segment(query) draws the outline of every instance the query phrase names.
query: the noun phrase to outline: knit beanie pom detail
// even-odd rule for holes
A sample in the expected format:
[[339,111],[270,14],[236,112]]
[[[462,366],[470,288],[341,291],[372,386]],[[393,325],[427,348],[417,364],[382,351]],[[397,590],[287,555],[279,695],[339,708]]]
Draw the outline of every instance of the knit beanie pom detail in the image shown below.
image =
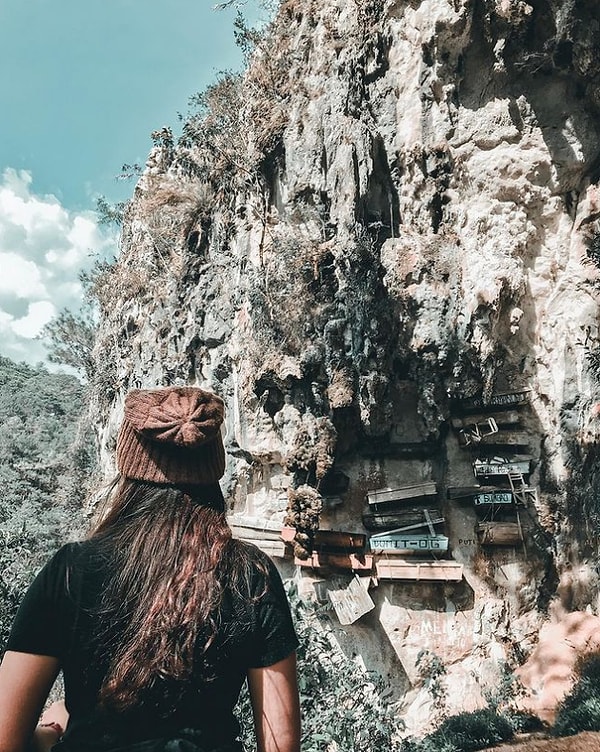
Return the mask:
[[135,390],[126,395],[124,417],[117,443],[117,466],[121,474],[126,477],[158,483],[183,484],[203,484],[214,483],[223,475],[225,467],[225,456],[221,433],[221,427],[224,416],[224,403],[217,395],[195,387],[171,387],[157,390]]

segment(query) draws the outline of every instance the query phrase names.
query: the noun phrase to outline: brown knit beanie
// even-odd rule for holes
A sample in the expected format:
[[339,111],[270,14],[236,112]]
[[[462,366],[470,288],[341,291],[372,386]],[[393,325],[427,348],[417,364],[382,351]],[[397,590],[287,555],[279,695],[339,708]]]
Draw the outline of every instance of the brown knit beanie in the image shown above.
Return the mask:
[[135,390],[126,395],[124,417],[117,441],[117,467],[122,476],[154,483],[178,485],[206,485],[215,483],[222,477],[225,467],[225,454],[220,429],[224,415],[224,404],[220,397],[196,387],[169,387],[155,390]]

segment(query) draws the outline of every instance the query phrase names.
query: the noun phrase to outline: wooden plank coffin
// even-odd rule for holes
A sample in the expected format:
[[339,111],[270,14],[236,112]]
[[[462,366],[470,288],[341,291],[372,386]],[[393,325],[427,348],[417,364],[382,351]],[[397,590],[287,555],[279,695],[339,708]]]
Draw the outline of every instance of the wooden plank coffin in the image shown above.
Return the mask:
[[476,397],[470,397],[458,400],[455,405],[462,411],[483,410],[490,408],[494,408],[495,410],[510,409],[527,403],[531,389],[526,388],[519,390],[494,394],[485,400],[482,396]]
[[488,436],[482,437],[479,442],[479,446],[484,447],[505,447],[514,450],[517,448],[525,448],[529,445],[531,440],[529,435],[524,432],[499,431],[496,433]]
[[262,530],[246,527],[234,525],[230,525],[233,537],[245,540],[254,540],[275,541],[280,540],[280,533],[272,530]]
[[410,485],[394,488],[383,489],[367,492],[367,501],[369,505],[373,505],[386,504],[386,505],[399,504],[417,499],[425,499],[437,496],[437,488],[435,483],[431,482],[426,482],[418,484]]
[[395,528],[415,526],[421,528],[426,520],[426,513],[428,514],[433,524],[441,524],[444,520],[438,508],[428,507],[412,507],[404,509],[381,511],[372,507],[368,507],[363,513],[362,517],[363,523],[366,529],[372,531],[383,531]]
[[249,543],[251,543],[268,555],[273,558],[286,558],[286,546],[284,542],[279,540],[244,539]]
[[371,536],[370,541],[371,550],[375,552],[384,551],[389,553],[400,552],[404,554],[408,552],[416,552],[420,553],[429,552],[444,552],[448,550],[448,545],[449,541],[446,536],[421,533],[421,534],[402,533],[379,534],[375,536]]
[[349,584],[347,588],[336,590],[328,590],[327,594],[330,601],[333,606],[339,621],[343,625],[348,625],[354,623],[362,616],[375,608],[375,605],[368,592],[366,587],[362,584],[356,575]]
[[276,520],[272,520],[240,515],[232,515],[228,517],[228,522],[232,530],[233,536],[245,540],[279,540],[281,535],[282,527],[282,523]]
[[366,535],[358,533],[352,533],[329,530],[324,530],[318,529],[315,534],[313,541],[313,549],[318,551],[336,553],[359,553],[364,551],[366,547]]
[[361,571],[368,572],[372,570],[373,566],[373,559],[372,555],[366,554],[360,556],[356,554],[332,554],[313,551],[312,555],[306,559],[294,558],[295,565],[305,568],[322,569],[338,569],[348,571]]
[[499,457],[479,458],[473,461],[473,467],[476,477],[490,477],[504,476],[514,473],[519,473],[526,475],[530,473],[530,468],[531,458],[527,455],[515,455],[510,457]]
[[463,566],[457,562],[451,561],[411,561],[398,558],[386,558],[377,556],[375,563],[377,577],[381,580],[398,580],[419,582],[420,581],[428,581],[457,582],[462,580],[463,574]]
[[520,543],[523,539],[521,526],[516,522],[481,522],[476,525],[476,531],[481,545],[496,545],[500,546],[513,545]]
[[490,410],[484,413],[474,414],[466,416],[458,416],[452,417],[451,422],[453,428],[458,429],[467,429],[471,426],[487,421],[490,417],[493,418],[498,426],[506,426],[515,425],[520,422],[521,416],[519,412],[515,410],[509,410],[498,412]]

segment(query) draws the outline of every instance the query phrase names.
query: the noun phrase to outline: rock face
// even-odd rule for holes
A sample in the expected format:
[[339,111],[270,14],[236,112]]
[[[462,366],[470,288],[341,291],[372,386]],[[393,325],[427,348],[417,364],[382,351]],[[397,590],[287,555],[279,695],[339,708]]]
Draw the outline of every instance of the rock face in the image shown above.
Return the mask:
[[[567,609],[596,609],[600,475],[597,460],[599,387],[597,269],[600,258],[600,53],[600,13],[594,0],[326,0],[285,0],[241,80],[225,76],[204,96],[204,110],[186,122],[180,143],[160,133],[125,218],[120,261],[97,282],[103,317],[96,353],[97,416],[108,464],[124,395],[129,388],[183,382],[214,389],[227,401],[228,472],[224,486],[233,513],[282,523],[290,490],[309,485],[322,500],[320,527],[360,532],[366,491],[435,481],[451,557],[465,567],[461,582],[382,581],[371,593],[377,608],[339,635],[344,648],[361,654],[367,666],[389,676],[405,704],[409,730],[432,708],[417,658],[424,648],[444,661],[449,709],[477,706],[486,681],[493,682],[499,662],[519,663],[532,651],[549,602],[558,596]],[[518,418],[532,469],[518,521],[524,542],[484,547],[473,531],[478,519],[472,504],[446,499],[446,488],[473,485],[473,449],[460,447],[450,419],[455,399],[530,389]]]

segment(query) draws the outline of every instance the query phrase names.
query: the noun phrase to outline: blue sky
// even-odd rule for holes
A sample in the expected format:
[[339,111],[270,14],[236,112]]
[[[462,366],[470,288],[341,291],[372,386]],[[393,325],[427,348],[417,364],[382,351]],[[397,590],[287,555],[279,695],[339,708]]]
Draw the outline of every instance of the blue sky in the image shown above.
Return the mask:
[[[77,280],[79,270],[90,265],[95,254],[111,255],[115,241],[96,225],[93,209],[100,193],[112,202],[129,196],[134,185],[114,180],[123,163],[144,163],[151,144],[150,133],[166,124],[178,129],[177,112],[186,112],[188,97],[205,88],[220,70],[239,69],[243,61],[232,36],[235,10],[215,11],[211,0],[53,0],[0,0],[0,354],[34,363],[44,358],[44,347],[36,337],[44,323],[62,307],[77,308],[80,290]],[[261,15],[254,0],[242,4],[245,13],[254,23]]]

